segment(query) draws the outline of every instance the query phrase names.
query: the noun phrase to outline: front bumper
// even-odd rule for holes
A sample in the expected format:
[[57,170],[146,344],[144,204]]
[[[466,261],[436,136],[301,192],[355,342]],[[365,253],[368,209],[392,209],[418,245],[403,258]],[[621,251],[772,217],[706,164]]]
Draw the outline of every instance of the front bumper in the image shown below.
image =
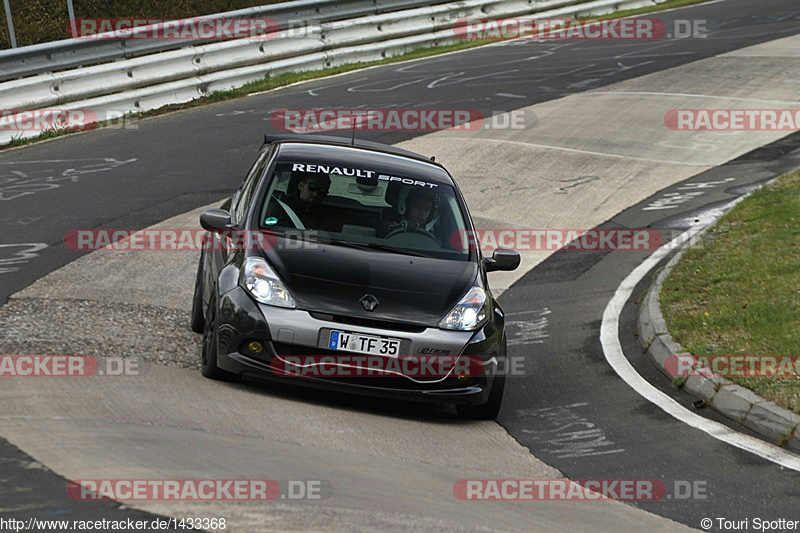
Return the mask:
[[[220,296],[219,309],[219,342],[217,360],[218,366],[225,371],[260,380],[274,380],[286,384],[411,401],[480,405],[486,402],[494,380],[496,365],[493,358],[500,355],[503,331],[501,323],[490,321],[478,332],[447,331],[436,328],[410,328],[398,325],[398,329],[381,328],[337,321],[336,317],[300,310],[279,308],[258,304],[242,289],[238,287]],[[321,356],[332,352],[326,351],[329,330],[343,330],[372,336],[402,338],[402,355],[420,355],[432,352],[457,356],[467,356],[484,361],[481,375],[457,376],[452,371],[446,375],[423,378],[394,374],[390,377],[349,377],[285,376],[275,372],[275,363],[290,355]],[[259,353],[253,353],[247,347],[251,341],[258,341],[265,348]]]

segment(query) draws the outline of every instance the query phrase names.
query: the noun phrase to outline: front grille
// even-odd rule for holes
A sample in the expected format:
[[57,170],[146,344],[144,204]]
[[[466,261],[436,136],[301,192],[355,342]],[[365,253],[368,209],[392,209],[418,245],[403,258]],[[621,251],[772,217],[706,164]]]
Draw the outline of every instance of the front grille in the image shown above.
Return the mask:
[[422,333],[427,327],[411,324],[362,318],[356,317],[352,317],[341,315],[334,315],[315,312],[310,312],[311,316],[318,320],[322,320],[357,326],[406,332],[411,333]]

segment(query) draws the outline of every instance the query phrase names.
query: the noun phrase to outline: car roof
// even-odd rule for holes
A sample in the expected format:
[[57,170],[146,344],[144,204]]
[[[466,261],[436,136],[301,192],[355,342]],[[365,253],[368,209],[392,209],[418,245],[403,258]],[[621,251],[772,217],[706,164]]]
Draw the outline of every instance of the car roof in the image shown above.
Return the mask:
[[437,163],[433,157],[427,157],[411,151],[377,142],[349,138],[345,137],[320,135],[296,134],[287,133],[283,134],[265,135],[264,144],[279,143],[297,143],[331,145],[353,148],[359,148],[408,158],[434,165],[438,167],[443,168],[441,164]]

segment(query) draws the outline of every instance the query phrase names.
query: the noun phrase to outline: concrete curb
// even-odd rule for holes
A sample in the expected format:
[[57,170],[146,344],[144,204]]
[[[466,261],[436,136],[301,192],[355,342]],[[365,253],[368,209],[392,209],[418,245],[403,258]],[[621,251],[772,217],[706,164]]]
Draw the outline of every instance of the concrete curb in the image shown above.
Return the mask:
[[[783,408],[728,380],[718,376],[694,376],[687,378],[682,388],[690,394],[733,421],[756,432],[767,440],[796,452],[800,452],[800,415]],[[669,333],[660,308],[659,297],[663,283],[666,277],[691,243],[681,243],[681,248],[658,275],[640,306],[637,323],[638,336],[647,356],[660,371],[670,379],[674,379],[665,368],[666,359],[676,355],[692,355],[675,342]]]

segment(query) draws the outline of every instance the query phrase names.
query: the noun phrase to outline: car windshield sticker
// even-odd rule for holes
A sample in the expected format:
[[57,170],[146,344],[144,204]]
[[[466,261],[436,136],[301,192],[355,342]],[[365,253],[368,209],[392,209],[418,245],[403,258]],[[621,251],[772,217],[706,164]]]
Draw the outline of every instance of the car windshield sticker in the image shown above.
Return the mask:
[[317,164],[308,164],[294,163],[292,166],[292,172],[323,173],[332,175],[335,174],[360,178],[375,179],[382,181],[397,182],[409,185],[413,185],[432,189],[438,187],[438,184],[423,181],[377,173],[376,171]]
[[264,222],[265,225],[274,225],[278,223],[278,218],[272,217],[268,217]]

